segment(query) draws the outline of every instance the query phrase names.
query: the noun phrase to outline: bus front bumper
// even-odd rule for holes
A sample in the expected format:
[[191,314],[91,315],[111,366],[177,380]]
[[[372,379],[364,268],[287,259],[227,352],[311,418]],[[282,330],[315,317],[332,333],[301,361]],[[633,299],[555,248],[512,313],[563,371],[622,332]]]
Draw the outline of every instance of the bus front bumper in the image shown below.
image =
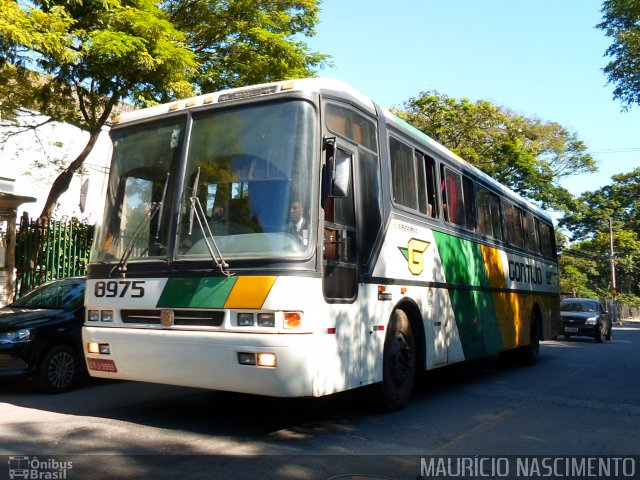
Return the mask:
[[[131,329],[84,326],[83,331],[83,341],[88,370],[93,377],[140,381],[281,397],[298,397],[313,396],[313,382],[316,375],[313,334],[261,334],[206,331],[188,331],[157,329]],[[94,353],[88,353],[88,344],[93,344]]]

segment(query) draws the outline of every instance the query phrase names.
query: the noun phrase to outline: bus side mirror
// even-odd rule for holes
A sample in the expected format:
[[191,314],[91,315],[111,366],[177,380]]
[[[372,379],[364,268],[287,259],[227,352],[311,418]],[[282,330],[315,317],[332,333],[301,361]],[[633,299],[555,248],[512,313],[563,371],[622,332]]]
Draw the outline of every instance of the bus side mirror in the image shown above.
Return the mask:
[[327,193],[329,197],[340,198],[348,197],[349,189],[351,169],[351,155],[337,148],[335,144],[335,138],[329,138],[325,140],[325,146],[327,158],[327,171],[329,176],[328,181],[328,189]]

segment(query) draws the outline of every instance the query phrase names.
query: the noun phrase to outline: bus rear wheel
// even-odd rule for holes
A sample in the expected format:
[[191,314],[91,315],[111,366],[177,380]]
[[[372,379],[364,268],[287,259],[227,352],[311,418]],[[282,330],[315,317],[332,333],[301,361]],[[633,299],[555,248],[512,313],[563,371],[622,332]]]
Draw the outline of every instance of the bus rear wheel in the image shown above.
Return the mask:
[[396,309],[388,325],[383,354],[383,377],[380,387],[380,394],[383,408],[389,411],[394,411],[403,407],[408,401],[412,392],[416,370],[416,358],[415,341],[409,320],[404,311]]
[[519,358],[522,364],[529,366],[532,366],[536,364],[539,356],[540,343],[542,331],[542,327],[540,315],[535,311],[532,316],[530,331],[530,341],[529,345],[522,347],[519,351]]

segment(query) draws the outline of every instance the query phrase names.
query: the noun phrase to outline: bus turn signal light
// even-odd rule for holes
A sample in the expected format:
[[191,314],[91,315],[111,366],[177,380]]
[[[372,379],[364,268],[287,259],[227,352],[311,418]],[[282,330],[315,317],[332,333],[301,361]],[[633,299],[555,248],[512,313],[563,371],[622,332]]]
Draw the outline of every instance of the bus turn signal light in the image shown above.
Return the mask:
[[302,314],[299,312],[284,312],[284,328],[290,328],[288,329],[298,328],[302,328]]

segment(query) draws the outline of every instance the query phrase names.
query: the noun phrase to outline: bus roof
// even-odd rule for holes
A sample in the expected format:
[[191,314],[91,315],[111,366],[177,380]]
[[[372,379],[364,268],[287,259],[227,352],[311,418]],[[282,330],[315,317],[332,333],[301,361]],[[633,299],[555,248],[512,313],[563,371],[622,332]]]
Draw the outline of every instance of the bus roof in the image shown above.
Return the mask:
[[231,100],[263,96],[282,92],[301,91],[316,93],[327,91],[335,91],[352,96],[366,107],[375,112],[374,102],[368,97],[344,82],[334,78],[303,78],[305,79],[288,80],[261,84],[224,90],[200,95],[189,98],[125,113],[119,116],[114,123],[118,125],[124,123],[141,120],[177,111],[200,106],[219,103]]

